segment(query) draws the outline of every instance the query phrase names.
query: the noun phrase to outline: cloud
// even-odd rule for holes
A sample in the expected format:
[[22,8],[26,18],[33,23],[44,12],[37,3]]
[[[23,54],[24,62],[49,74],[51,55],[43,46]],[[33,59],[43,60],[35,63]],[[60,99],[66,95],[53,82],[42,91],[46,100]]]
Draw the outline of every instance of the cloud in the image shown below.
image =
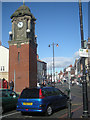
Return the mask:
[[[73,58],[65,57],[55,57],[54,61],[55,59],[55,68],[64,68],[68,66],[73,63]],[[47,64],[47,66],[49,69],[52,68],[53,64],[53,58],[51,57],[52,58],[48,57],[50,58],[44,58],[43,61],[45,61]]]
[[76,53],[75,51],[74,58],[75,59],[81,57],[79,55],[79,51],[77,51]]
[[[76,58],[79,58],[79,51],[78,51],[74,53],[76,54],[73,55],[73,57],[56,57],[54,58],[55,64],[55,68],[63,68],[63,69],[72,64],[72,66]],[[51,57],[47,57],[49,58],[43,58],[43,62],[44,60],[47,64],[47,69],[51,69],[53,66],[53,58]]]

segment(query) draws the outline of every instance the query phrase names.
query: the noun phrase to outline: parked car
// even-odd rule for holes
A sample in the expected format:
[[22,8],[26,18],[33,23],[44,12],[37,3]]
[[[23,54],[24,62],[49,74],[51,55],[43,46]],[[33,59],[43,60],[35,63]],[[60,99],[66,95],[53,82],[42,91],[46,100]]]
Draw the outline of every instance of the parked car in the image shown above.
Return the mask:
[[0,109],[1,113],[3,113],[5,111],[13,108],[16,107],[17,102],[19,95],[15,92],[9,89],[0,89],[0,107],[1,111]]
[[22,90],[24,91],[22,91],[17,103],[17,111],[21,111],[22,114],[25,114],[27,112],[38,112],[45,113],[47,115],[51,115],[55,109],[62,107],[67,106],[67,102],[68,98],[62,91],[56,88],[52,87],[41,87],[39,88],[26,88]]

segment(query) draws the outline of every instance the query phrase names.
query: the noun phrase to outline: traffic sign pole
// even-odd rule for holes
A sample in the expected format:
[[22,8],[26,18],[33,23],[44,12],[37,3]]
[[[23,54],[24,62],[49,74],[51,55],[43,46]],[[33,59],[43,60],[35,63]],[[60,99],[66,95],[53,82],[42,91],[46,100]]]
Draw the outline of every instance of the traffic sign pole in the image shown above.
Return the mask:
[[[83,66],[83,67],[82,71],[83,70],[82,84],[83,100],[83,113],[82,117],[84,118],[88,118],[89,117],[88,112],[88,102],[87,89],[87,82],[85,72],[86,68],[85,67],[85,56],[83,56],[81,60],[83,61],[81,61]],[[82,7],[81,0],[79,0],[79,9],[80,23],[81,37],[81,48],[84,49],[85,49],[84,43],[84,39],[83,28],[83,21],[82,16],[83,18],[82,13]]]

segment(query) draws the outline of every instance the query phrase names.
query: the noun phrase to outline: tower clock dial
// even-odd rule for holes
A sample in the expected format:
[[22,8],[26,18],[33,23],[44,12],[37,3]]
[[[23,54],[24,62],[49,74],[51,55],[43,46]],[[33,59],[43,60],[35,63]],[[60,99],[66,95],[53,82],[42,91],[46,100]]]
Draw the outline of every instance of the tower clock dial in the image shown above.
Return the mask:
[[18,22],[17,26],[18,24],[18,28],[22,28],[23,26],[23,22],[19,21],[21,22]]

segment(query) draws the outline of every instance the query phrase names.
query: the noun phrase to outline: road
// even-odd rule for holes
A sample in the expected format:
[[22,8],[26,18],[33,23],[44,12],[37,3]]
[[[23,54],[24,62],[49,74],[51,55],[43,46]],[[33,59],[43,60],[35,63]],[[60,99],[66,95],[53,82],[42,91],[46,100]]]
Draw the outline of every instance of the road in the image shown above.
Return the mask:
[[[3,118],[19,118],[23,119],[28,118],[26,119],[31,118],[67,118],[68,109],[66,108],[62,108],[64,109],[59,109],[52,114],[51,116],[47,116],[47,117],[41,114],[35,114],[37,113],[32,114],[32,113],[25,115],[21,115],[21,112],[19,112],[15,110],[9,111],[3,114],[2,117]],[[82,110],[80,111],[83,112],[82,107],[82,88],[80,86],[74,85],[75,86],[71,86],[71,95],[72,103],[71,101],[72,105],[71,109],[73,114],[72,113],[72,118],[76,118],[80,117],[81,119],[81,112],[79,116],[79,112],[77,116],[76,111],[78,112],[78,110]],[[68,84],[66,82],[64,85],[56,84],[56,87],[62,90],[63,91],[64,91],[68,88]]]

